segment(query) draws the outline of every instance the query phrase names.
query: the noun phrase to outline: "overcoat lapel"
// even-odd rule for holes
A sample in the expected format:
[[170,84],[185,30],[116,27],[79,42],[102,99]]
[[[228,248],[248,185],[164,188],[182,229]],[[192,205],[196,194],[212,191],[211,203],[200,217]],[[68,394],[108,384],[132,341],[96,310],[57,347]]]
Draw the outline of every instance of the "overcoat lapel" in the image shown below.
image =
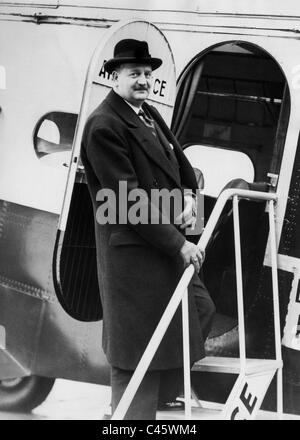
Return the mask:
[[180,145],[175,137],[161,116],[156,109],[152,106],[148,104],[145,104],[142,106],[146,108],[148,113],[150,113],[151,117],[157,121],[162,131],[166,138],[173,146],[177,159],[181,161],[184,156],[185,159],[185,156]]
[[150,159],[155,162],[157,166],[159,166],[180,188],[181,183],[176,173],[171,166],[168,159],[164,153],[164,152],[151,132],[131,108],[126,104],[124,100],[117,95],[114,91],[111,91],[106,99],[108,103],[117,114],[127,123],[132,134],[134,136],[141,147]]
[[153,119],[155,119],[158,123],[167,140],[173,145],[174,151],[178,162],[180,166],[181,179],[189,189],[197,190],[198,186],[194,173],[191,165],[176,138],[163,119],[155,107],[154,107],[146,103],[142,106],[146,109]]

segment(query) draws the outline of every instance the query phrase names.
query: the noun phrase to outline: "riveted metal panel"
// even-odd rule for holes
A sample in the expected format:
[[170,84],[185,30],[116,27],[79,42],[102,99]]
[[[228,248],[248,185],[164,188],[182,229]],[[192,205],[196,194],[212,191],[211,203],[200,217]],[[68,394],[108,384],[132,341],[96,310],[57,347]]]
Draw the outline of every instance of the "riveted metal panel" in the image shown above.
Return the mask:
[[0,356],[0,379],[35,374],[43,376],[56,377],[109,384],[109,371],[107,362],[102,349],[102,323],[82,323],[68,316],[57,301],[53,282],[52,263],[58,219],[57,215],[4,201],[0,201],[0,341],[1,345]]
[[4,201],[0,201],[0,284],[11,288],[17,291],[42,299],[50,299],[53,290],[52,273],[52,257],[54,248],[57,226],[58,216],[53,214]]

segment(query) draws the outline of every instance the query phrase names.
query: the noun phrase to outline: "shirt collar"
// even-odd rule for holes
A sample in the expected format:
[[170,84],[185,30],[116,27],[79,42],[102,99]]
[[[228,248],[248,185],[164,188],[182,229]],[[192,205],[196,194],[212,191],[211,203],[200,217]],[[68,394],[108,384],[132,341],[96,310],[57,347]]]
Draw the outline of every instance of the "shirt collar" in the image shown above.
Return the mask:
[[138,114],[141,109],[141,107],[139,108],[135,106],[133,106],[133,105],[123,98],[126,103],[132,108],[134,112],[138,115]]

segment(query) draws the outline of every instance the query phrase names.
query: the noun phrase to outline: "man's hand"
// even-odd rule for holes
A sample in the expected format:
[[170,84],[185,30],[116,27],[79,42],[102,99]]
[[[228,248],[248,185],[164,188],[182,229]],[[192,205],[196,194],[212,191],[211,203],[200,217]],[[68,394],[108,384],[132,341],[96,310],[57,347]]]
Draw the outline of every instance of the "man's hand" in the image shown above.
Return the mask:
[[201,270],[200,269],[205,257],[205,252],[198,247],[198,246],[193,243],[186,240],[181,249],[180,250],[180,254],[182,257],[184,261],[184,263],[186,268],[189,264],[193,264],[197,273]]
[[176,224],[182,223],[180,225],[181,230],[182,229],[186,229],[187,227],[191,227],[192,231],[195,227],[196,221],[197,220],[196,215],[196,203],[195,198],[190,194],[188,194],[184,196],[184,209],[182,213],[175,219]]

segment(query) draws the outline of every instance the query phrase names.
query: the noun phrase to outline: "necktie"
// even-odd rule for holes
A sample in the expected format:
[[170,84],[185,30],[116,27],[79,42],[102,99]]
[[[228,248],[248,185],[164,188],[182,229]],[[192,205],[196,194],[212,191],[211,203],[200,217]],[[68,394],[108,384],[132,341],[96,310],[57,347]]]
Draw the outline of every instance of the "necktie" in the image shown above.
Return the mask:
[[168,140],[162,131],[159,125],[158,124],[156,128],[157,130],[157,135],[159,140],[161,144],[164,148],[166,154],[169,160],[175,165],[175,169],[178,170],[178,163],[176,155],[173,149],[172,149]]
[[[169,160],[171,160],[174,164],[178,164],[177,159],[175,154],[169,143],[163,134],[158,124],[157,128],[152,118],[148,117],[142,109],[140,109],[138,113],[138,115],[147,127],[150,128],[152,133],[157,139],[163,148]],[[179,165],[175,166],[175,167],[177,171],[178,166]]]
[[139,110],[139,111],[138,115],[147,127],[151,129],[152,134],[156,137],[157,136],[155,127],[154,122],[152,119],[147,116],[143,110]]

